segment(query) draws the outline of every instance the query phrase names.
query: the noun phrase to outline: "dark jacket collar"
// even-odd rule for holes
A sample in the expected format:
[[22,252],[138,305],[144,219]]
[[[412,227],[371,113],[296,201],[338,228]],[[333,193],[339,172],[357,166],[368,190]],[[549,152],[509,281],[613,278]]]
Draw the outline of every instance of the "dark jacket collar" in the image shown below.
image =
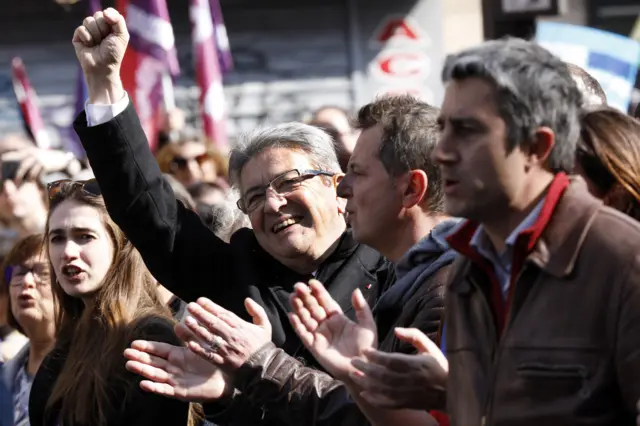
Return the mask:
[[583,243],[590,229],[597,212],[603,207],[602,201],[595,198],[589,193],[585,182],[580,177],[574,177],[558,204],[556,210],[529,257],[531,261],[550,274],[556,277],[563,277],[572,273]]
[[[292,270],[278,261],[265,250],[260,245],[252,231],[247,230],[251,235],[251,250],[255,257],[254,258],[262,270],[274,277],[276,277],[283,283],[288,282],[307,281],[311,278],[311,274],[305,275]],[[354,237],[352,229],[348,228],[340,237],[334,250],[322,264],[319,268],[317,276],[320,278],[328,276],[341,265],[343,261],[351,256],[360,246]]]
[[[556,277],[562,277],[571,273],[585,238],[592,222],[597,212],[602,206],[602,202],[594,197],[588,192],[585,182],[579,177],[571,176],[567,187],[559,195],[551,214],[547,217],[543,226],[533,226],[539,236],[534,241],[527,258],[546,272]],[[470,221],[465,221],[449,239],[450,245],[468,258],[474,260],[477,256],[469,250],[469,242],[478,225]]]

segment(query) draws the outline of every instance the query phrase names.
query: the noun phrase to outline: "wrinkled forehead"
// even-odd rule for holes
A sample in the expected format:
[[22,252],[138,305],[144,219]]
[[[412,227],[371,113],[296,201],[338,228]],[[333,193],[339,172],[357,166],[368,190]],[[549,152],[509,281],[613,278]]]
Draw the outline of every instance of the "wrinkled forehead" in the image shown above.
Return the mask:
[[245,193],[251,189],[258,187],[263,187],[269,183],[272,179],[281,174],[293,169],[303,170],[314,169],[311,160],[306,152],[289,148],[270,148],[258,154],[249,160],[244,166],[241,172],[239,184],[241,192]]

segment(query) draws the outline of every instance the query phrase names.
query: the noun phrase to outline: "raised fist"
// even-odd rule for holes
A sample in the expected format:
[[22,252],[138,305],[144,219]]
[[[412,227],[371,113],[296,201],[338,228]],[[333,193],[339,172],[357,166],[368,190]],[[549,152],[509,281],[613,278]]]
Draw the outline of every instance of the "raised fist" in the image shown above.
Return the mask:
[[102,12],[97,12],[92,16],[85,18],[82,25],[75,30],[72,41],[79,61],[86,77],[108,78],[112,77],[119,78],[119,72],[129,39],[129,35],[124,18],[119,12],[112,8],[108,8]]

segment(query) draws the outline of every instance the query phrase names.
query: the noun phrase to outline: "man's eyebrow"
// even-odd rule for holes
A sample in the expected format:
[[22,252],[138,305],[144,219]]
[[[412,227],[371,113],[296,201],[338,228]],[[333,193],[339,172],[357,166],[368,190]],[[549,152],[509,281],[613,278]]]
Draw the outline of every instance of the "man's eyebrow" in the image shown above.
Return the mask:
[[261,185],[256,185],[250,188],[245,192],[245,196],[250,194],[254,192],[260,192],[264,190],[269,185],[267,184],[259,184]]

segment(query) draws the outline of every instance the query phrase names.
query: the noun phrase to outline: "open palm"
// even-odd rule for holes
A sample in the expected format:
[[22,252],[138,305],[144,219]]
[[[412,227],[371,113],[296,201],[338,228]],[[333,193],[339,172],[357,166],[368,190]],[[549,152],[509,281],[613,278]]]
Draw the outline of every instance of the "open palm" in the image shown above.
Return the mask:
[[313,340],[309,349],[321,365],[335,377],[346,377],[353,368],[351,364],[352,359],[363,355],[363,351],[368,348],[372,348],[376,343],[376,329],[369,324],[360,324],[351,320],[343,314],[334,314],[319,324],[316,330],[312,332]]
[[353,293],[352,303],[356,312],[357,322],[350,320],[319,282],[310,282],[311,291],[298,286],[291,300],[293,311],[290,318],[293,327],[306,347],[323,367],[335,377],[344,381],[354,369],[351,363],[352,359],[363,355],[365,349],[372,348],[377,345],[377,331],[371,311],[361,293],[357,290]]
[[226,379],[220,370],[185,347],[175,346],[160,342],[134,341],[129,349],[125,350],[125,357],[129,360],[126,365],[127,369],[146,378],[140,385],[142,389],[161,395],[191,402],[203,402],[216,400],[230,393],[232,389],[227,383]]

